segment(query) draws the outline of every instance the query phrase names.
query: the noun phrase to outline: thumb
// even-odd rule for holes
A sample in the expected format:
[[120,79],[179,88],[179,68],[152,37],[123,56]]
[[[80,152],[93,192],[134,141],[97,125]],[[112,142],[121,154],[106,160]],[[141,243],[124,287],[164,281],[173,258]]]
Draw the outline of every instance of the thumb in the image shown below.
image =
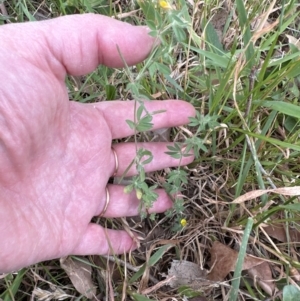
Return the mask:
[[[92,14],[85,14],[83,15],[73,15],[56,18],[51,20],[21,24],[6,25],[2,27],[3,31],[0,34],[4,34],[6,28],[13,32],[8,33],[13,39],[14,48],[22,50],[22,56],[31,61],[38,59],[31,57],[38,52],[38,58],[41,64],[41,59],[44,58],[48,67],[50,66],[57,75],[63,76],[67,73],[73,75],[81,75],[86,74],[94,70],[99,64],[103,64],[109,67],[121,67],[124,65],[119,53],[118,47],[127,65],[132,65],[141,61],[147,57],[155,43],[155,38],[149,36],[147,27],[141,26],[133,26],[127,23],[121,22],[105,16]],[[27,53],[23,50],[28,48],[32,50]]]

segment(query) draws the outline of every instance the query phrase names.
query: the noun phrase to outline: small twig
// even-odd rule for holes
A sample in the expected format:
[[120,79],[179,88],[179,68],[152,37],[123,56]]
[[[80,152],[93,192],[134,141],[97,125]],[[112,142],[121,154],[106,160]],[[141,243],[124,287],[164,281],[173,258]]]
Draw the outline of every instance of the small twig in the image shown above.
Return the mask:
[[274,189],[278,188],[276,186],[270,177],[270,176],[265,169],[264,169],[259,160],[256,153],[253,141],[252,141],[248,135],[245,135],[248,147],[252,155],[252,157],[255,163],[261,172],[266,178],[272,188]]
[[154,291],[155,291],[163,286],[164,286],[169,283],[169,282],[175,278],[176,278],[175,275],[170,277],[169,277],[164,280],[163,280],[159,282],[153,286],[146,289],[141,292],[144,296],[145,295],[152,293]]

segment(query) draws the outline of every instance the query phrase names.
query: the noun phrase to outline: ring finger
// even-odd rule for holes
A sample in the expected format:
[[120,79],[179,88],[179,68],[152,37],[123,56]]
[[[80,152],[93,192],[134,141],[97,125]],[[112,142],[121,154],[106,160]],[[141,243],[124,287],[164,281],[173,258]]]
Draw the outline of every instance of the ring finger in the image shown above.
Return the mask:
[[[107,185],[109,201],[106,210],[102,216],[108,218],[114,218],[128,216],[137,216],[139,213],[138,209],[141,201],[137,197],[135,191],[133,191],[130,193],[124,193],[124,185],[118,185],[111,184]],[[154,203],[152,208],[149,209],[149,213],[160,213],[165,211],[171,208],[173,204],[172,201],[164,189],[158,189],[154,191],[159,195],[157,199]],[[103,212],[103,202],[100,209],[99,208],[95,215],[96,216],[101,215],[101,212]]]

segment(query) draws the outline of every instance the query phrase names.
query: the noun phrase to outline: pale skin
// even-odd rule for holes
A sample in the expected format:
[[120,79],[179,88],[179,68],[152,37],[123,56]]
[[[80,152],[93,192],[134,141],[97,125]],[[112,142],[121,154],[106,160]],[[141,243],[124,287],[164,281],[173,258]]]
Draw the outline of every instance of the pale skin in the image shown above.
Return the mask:
[[[100,64],[112,67],[122,67],[123,63],[117,50],[118,45],[128,65],[133,65],[145,59],[150,52],[155,42],[149,35],[145,27],[135,27],[106,17],[93,15],[60,17],[54,20],[22,24],[6,25],[0,27],[1,48],[0,53],[0,245],[0,273],[11,272],[41,261],[74,254],[78,255],[122,253],[133,249],[137,246],[128,233],[122,230],[105,229],[91,222],[92,218],[100,214],[105,205],[105,189],[107,185],[110,195],[110,202],[104,217],[114,218],[137,215],[139,202],[134,193],[125,194],[121,185],[106,184],[115,171],[115,159],[111,148],[113,139],[125,137],[134,134],[124,120],[129,119],[133,120],[133,102],[115,101],[87,104],[82,104],[69,101],[64,79],[67,73],[76,76],[90,73]],[[178,126],[188,123],[190,116],[195,116],[194,108],[186,102],[173,100],[146,102],[148,111],[166,110],[167,112],[153,116],[154,128]],[[147,172],[169,167],[178,166],[179,161],[165,154],[167,143],[144,143],[142,146],[152,151],[154,159],[146,168]],[[118,143],[113,146],[118,157],[119,167],[117,176],[121,176],[135,155],[135,145],[130,143]],[[162,212],[172,207],[172,202],[163,189],[157,189],[158,199],[150,212]],[[180,164],[184,165],[193,161],[193,155],[182,159]],[[133,166],[129,171],[128,176],[136,174]]]

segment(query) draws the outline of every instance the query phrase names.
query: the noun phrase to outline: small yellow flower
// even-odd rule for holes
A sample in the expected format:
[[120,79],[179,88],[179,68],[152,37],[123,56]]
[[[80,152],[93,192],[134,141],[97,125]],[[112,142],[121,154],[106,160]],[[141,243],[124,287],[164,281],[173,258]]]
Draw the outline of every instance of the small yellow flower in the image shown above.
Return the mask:
[[141,199],[143,195],[142,191],[138,189],[136,189],[136,198],[137,196],[138,200],[142,200]]
[[164,0],[160,0],[159,3],[160,7],[167,10],[170,9],[172,9],[172,6],[169,4],[170,3]]
[[185,219],[181,219],[180,223],[182,227],[185,227],[187,224],[187,220]]

